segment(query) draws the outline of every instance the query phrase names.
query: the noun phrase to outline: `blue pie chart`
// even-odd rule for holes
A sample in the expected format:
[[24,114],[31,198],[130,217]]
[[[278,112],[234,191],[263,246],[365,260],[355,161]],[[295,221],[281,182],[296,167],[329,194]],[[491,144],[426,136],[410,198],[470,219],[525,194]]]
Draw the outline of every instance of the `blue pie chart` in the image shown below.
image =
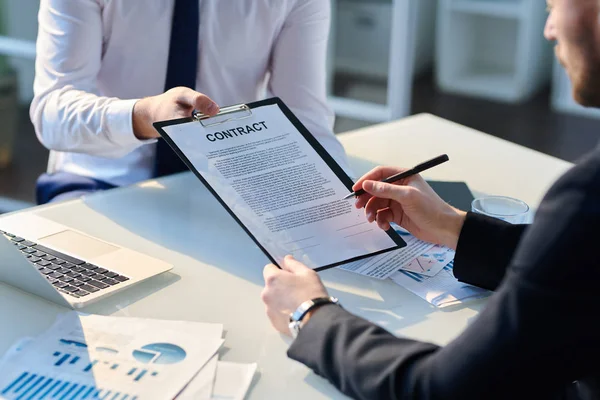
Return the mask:
[[186,353],[184,349],[173,344],[167,343],[152,343],[144,346],[137,350],[134,350],[132,356],[138,361],[145,364],[174,364],[180,362],[185,359]]

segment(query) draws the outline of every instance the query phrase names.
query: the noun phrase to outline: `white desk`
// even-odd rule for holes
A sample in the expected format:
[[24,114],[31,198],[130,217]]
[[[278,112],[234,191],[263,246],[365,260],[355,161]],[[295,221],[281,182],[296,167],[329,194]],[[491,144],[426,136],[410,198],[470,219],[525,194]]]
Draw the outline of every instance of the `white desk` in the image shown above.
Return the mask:
[[[186,173],[162,180],[143,183],[135,187],[120,189],[61,204],[36,208],[25,212],[35,212],[93,235],[149,254],[175,264],[174,270],[90,307],[86,311],[99,314],[224,323],[227,341],[221,359],[240,362],[257,362],[259,366],[249,399],[312,399],[341,397],[333,387],[300,364],[287,359],[288,340],[274,332],[268,321],[259,296],[263,286],[262,271],[267,259],[193,175]],[[428,115],[419,116],[346,134],[340,136],[358,174],[379,163],[409,166],[442,153],[449,154],[451,162],[429,171],[427,177],[432,179],[465,180],[473,190],[518,197],[535,206],[551,183],[569,167],[568,163],[556,159]],[[437,310],[416,296],[390,282],[382,282],[339,270],[330,270],[321,274],[332,294],[340,298],[346,308],[378,323],[397,334],[441,344],[445,344],[461,332],[482,306],[482,302],[443,311]],[[62,308],[0,284],[0,354],[20,337],[36,335],[47,329]]]

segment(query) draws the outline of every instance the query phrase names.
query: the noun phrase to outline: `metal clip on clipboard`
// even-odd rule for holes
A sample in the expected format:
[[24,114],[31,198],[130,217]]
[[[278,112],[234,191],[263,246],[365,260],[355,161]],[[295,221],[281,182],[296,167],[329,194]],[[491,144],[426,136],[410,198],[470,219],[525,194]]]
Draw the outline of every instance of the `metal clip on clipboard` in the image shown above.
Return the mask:
[[231,121],[249,118],[252,116],[252,110],[245,104],[240,104],[222,108],[217,115],[211,117],[194,110],[193,117],[205,127],[210,127],[222,124]]

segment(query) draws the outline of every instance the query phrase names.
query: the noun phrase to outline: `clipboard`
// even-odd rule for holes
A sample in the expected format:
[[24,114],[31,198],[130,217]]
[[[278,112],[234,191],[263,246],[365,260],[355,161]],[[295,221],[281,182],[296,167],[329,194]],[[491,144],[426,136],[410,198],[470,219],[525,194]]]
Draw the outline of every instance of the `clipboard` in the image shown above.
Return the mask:
[[[274,105],[278,106],[280,110],[316,152],[350,192],[354,183],[341,167],[284,103],[280,98],[274,97],[267,99],[246,104],[240,104],[222,108],[218,114],[212,117],[194,111],[191,117],[157,122],[153,124],[161,136],[194,174],[199,179],[253,241],[269,259],[272,263],[280,267],[275,259],[233,211],[224,200],[197,169],[166,131],[165,127],[192,122],[196,122],[207,128],[214,127],[228,122],[247,119],[253,116],[253,110],[261,107]],[[367,254],[316,268],[315,271],[321,271],[366,258],[371,257],[407,246],[406,242],[392,228],[385,233],[392,239],[396,246],[391,248]]]

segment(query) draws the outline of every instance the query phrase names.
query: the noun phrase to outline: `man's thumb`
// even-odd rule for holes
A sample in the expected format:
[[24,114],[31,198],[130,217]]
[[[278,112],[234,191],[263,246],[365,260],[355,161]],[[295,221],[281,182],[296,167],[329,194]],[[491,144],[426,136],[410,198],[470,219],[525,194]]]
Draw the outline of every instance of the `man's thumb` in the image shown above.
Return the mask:
[[179,102],[195,109],[203,114],[212,116],[218,113],[219,109],[218,105],[214,101],[204,94],[198,92],[194,90],[188,88],[182,87],[178,95],[178,102]]
[[375,197],[394,200],[401,203],[409,196],[413,189],[412,187],[381,182],[368,180],[363,182],[363,189],[368,193]]

